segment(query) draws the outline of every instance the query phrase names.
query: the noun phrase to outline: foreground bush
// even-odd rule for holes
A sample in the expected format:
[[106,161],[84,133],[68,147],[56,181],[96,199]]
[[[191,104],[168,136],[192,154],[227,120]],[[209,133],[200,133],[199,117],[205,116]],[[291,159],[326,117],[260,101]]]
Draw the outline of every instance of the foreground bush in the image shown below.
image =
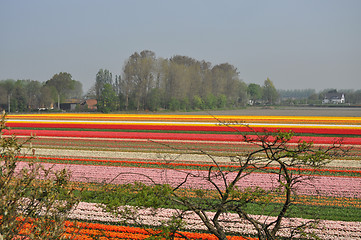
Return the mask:
[[24,234],[31,239],[62,239],[65,230],[64,226],[64,222],[71,210],[79,201],[73,194],[73,190],[69,185],[69,181],[70,177],[67,171],[63,170],[59,171],[54,171],[44,168],[38,164],[30,162],[23,168],[18,168],[19,157],[23,155],[24,149],[23,145],[32,139],[29,138],[23,142],[13,136],[4,138],[3,131],[7,128],[5,124],[5,117],[3,114],[0,124],[0,239],[17,239]]

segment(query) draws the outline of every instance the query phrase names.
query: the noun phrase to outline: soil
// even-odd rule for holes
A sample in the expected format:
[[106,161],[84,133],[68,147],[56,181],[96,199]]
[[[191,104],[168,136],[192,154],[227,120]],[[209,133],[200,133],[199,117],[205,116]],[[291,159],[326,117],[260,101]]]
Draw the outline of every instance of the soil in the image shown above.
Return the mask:
[[[219,110],[201,111],[187,112],[163,113],[166,114],[178,114],[183,115],[187,114],[192,115],[236,115],[247,116],[245,115],[256,116],[322,116],[345,117],[361,117],[361,107],[247,107],[247,108],[231,110]],[[161,112],[156,114],[162,114]]]

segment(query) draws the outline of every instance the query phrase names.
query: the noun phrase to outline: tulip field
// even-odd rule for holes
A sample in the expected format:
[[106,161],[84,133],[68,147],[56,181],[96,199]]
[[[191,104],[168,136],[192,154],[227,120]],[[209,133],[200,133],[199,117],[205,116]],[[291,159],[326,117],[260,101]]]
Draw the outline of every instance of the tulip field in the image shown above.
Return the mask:
[[[320,224],[314,233],[322,239],[361,239],[361,117],[268,116],[197,115],[128,114],[40,114],[6,115],[7,126],[11,128],[5,132],[4,136],[15,135],[20,139],[34,137],[28,146],[33,147],[32,151],[25,150],[18,167],[25,167],[28,161],[39,161],[46,167],[51,167],[55,170],[65,168],[71,172],[74,185],[92,191],[97,191],[101,183],[118,184],[133,183],[137,181],[151,184],[148,177],[159,183],[175,186],[181,182],[187,174],[198,177],[183,186],[181,191],[190,196],[198,189],[207,189],[211,194],[214,189],[205,181],[201,181],[215,161],[225,170],[237,169],[237,165],[232,159],[237,156],[254,150],[255,146],[244,141],[244,135],[254,138],[267,132],[291,131],[295,133],[290,142],[292,146],[300,141],[313,142],[315,147],[324,147],[336,143],[349,149],[349,155],[340,157],[329,163],[322,169],[294,169],[295,173],[305,177],[305,181],[297,185],[297,205],[312,212],[319,212]],[[72,214],[66,224],[67,234],[75,239],[146,239],[158,230],[130,226],[121,226],[122,219],[101,211],[95,203],[84,200]],[[230,214],[222,223],[230,234],[229,239],[254,239],[256,233],[251,225]],[[209,233],[195,215],[189,213],[185,219],[186,224],[180,235],[175,239],[182,239],[182,235],[192,239],[218,239]],[[263,173],[253,173],[244,178],[238,187],[242,189],[249,187],[260,186],[265,189],[270,189],[275,185],[276,177]],[[155,227],[177,209],[163,209],[155,216],[145,212],[142,215],[147,225]],[[307,221],[309,215],[301,213],[285,223],[290,225]],[[269,219],[258,212],[254,212],[261,219]],[[24,225],[24,233],[31,227]],[[283,200],[275,198],[274,203]]]

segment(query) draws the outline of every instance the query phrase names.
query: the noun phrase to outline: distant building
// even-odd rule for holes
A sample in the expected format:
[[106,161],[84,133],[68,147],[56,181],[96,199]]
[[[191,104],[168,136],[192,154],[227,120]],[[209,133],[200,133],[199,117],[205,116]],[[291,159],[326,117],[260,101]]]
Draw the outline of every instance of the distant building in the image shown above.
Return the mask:
[[76,110],[76,106],[80,104],[81,102],[81,100],[77,99],[68,99],[64,101],[65,102],[60,103],[60,109],[67,111],[74,111]]
[[340,104],[345,103],[345,97],[343,93],[331,92],[328,93],[327,92],[322,102],[324,104]]
[[88,109],[88,110],[95,111],[97,110],[97,100],[95,99],[88,99],[84,101],[80,104],[83,105],[87,105]]
[[[60,109],[64,111],[96,111],[97,109],[97,100],[95,99],[80,100],[78,99],[66,99],[64,102],[60,103]],[[51,109],[53,109],[53,106],[51,106]]]

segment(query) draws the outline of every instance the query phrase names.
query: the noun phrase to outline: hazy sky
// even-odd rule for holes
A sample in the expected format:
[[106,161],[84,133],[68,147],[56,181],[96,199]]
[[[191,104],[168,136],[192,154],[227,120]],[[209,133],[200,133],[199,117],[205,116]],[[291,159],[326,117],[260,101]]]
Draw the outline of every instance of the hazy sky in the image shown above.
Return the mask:
[[196,59],[209,61],[214,65],[227,62],[233,65],[238,69],[240,77],[247,83],[262,84],[268,76],[278,89],[301,89],[310,88],[321,90],[326,88],[347,89],[361,89],[361,0],[355,0],[273,0],[251,0],[247,1],[235,0],[230,1],[192,0],[173,1],[169,0],[42,0],[0,0],[0,80],[9,79],[27,79],[46,81],[58,72],[69,72],[74,79],[82,82],[85,92],[95,81],[95,76],[100,68],[108,69],[115,75],[119,75],[126,60],[133,53],[147,49],[155,52],[157,57],[169,58],[175,55],[185,55]]

